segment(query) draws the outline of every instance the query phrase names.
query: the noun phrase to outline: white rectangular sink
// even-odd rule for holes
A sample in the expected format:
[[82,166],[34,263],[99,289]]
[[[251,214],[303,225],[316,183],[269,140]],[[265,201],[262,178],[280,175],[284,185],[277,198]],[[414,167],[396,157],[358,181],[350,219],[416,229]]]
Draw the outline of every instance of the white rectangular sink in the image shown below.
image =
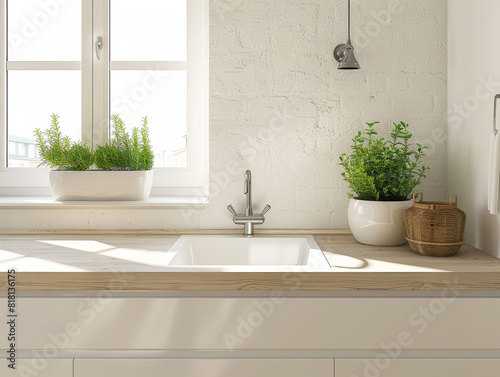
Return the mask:
[[311,235],[301,236],[258,236],[248,237],[236,235],[225,236],[215,235],[181,236],[178,240],[166,254],[164,260],[160,265],[174,271],[221,271],[234,270],[257,271],[287,271],[323,268],[330,268],[328,261]]

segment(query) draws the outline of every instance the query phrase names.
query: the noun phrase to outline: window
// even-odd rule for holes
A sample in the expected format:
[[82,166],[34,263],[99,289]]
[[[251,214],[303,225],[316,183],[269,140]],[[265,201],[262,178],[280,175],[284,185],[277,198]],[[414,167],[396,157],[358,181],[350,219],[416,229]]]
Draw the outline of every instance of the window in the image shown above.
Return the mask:
[[208,0],[0,0],[0,37],[2,41],[0,55],[0,195],[35,195],[48,194],[48,179],[46,169],[36,169],[38,154],[34,146],[33,129],[49,127],[51,113],[59,113],[62,130],[74,140],[84,140],[94,146],[104,144],[110,133],[109,115],[118,113],[129,127],[138,126],[143,116],[147,116],[155,155],[155,169],[152,195],[183,196],[208,196]]

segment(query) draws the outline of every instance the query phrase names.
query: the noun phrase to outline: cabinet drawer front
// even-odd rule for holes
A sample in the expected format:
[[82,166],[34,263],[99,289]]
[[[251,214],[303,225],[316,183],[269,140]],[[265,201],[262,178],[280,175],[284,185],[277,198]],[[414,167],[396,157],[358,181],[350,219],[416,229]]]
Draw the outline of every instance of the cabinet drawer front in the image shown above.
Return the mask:
[[3,358],[4,363],[1,367],[0,376],[5,377],[33,376],[40,377],[73,377],[73,359],[51,359],[45,358],[43,354],[39,354],[31,359],[20,358],[16,360],[15,366],[15,370],[6,366],[11,363]]
[[333,359],[149,359],[75,359],[75,377],[108,377],[112,376],[129,377],[221,377],[274,377],[278,376],[297,377],[334,377]]
[[335,359],[335,377],[362,377],[366,376],[389,377],[471,377],[475,376],[482,377],[498,377],[500,374],[500,359],[391,359],[380,356],[378,359]]
[[[313,349],[325,350],[340,349],[380,349],[395,344],[403,349],[500,349],[500,298],[458,298],[447,304],[432,298],[282,298],[274,301],[270,298],[107,298],[22,298],[18,300],[19,321],[17,330],[19,337],[17,349],[41,349],[50,344],[62,349],[101,349],[116,350],[139,349],[157,350],[179,349],[224,350],[279,349],[290,350]],[[1,337],[0,344],[6,349],[6,337]]]

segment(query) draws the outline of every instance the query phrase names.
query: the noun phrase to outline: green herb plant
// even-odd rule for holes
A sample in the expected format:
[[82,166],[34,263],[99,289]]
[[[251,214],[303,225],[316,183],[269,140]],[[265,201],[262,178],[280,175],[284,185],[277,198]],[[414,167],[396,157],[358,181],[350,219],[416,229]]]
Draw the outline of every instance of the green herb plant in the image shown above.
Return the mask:
[[350,198],[372,201],[397,201],[408,200],[415,187],[426,177],[425,172],[430,168],[421,164],[426,147],[419,144],[413,145],[408,142],[412,136],[408,130],[408,124],[403,122],[395,123],[391,133],[391,141],[378,136],[374,126],[380,122],[367,123],[368,128],[359,132],[354,138],[350,156],[344,153],[340,157],[340,164],[344,170],[341,174],[353,192],[348,194]]
[[94,164],[94,158],[92,150],[86,143],[79,142],[73,143],[69,137],[62,134],[59,123],[59,114],[51,114],[51,125],[47,130],[43,131],[38,128],[34,131],[41,161],[40,166],[46,166],[60,170],[87,170]]
[[58,114],[51,114],[51,125],[47,130],[43,131],[37,128],[34,132],[41,159],[41,166],[46,166],[60,170],[88,170],[94,167],[100,170],[151,170],[154,163],[154,155],[150,141],[147,117],[142,118],[142,125],[140,129],[136,127],[132,130],[132,137],[127,133],[124,122],[116,115],[111,116],[113,130],[111,139],[103,146],[99,146],[93,151],[86,143],[78,142],[72,142],[70,138],[62,134],[59,123],[59,118]]
[[149,131],[147,126],[148,122],[147,117],[142,118],[142,128],[134,127],[132,131],[132,137],[126,130],[125,125],[118,115],[112,115],[112,128],[113,126],[112,138],[103,146],[98,146],[95,151],[95,163],[97,167],[102,170],[151,170],[154,162],[154,156],[149,135]]

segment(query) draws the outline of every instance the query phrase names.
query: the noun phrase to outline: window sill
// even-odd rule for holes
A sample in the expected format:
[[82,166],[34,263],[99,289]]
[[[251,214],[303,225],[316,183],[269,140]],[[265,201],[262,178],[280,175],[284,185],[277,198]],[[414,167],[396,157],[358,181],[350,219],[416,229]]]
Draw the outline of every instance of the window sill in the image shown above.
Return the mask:
[[0,198],[0,208],[5,209],[27,209],[34,208],[38,209],[43,208],[87,208],[91,207],[123,209],[127,208],[142,209],[189,208],[204,207],[208,202],[208,197],[151,197],[144,201],[56,201],[51,197],[23,197],[5,196]]

